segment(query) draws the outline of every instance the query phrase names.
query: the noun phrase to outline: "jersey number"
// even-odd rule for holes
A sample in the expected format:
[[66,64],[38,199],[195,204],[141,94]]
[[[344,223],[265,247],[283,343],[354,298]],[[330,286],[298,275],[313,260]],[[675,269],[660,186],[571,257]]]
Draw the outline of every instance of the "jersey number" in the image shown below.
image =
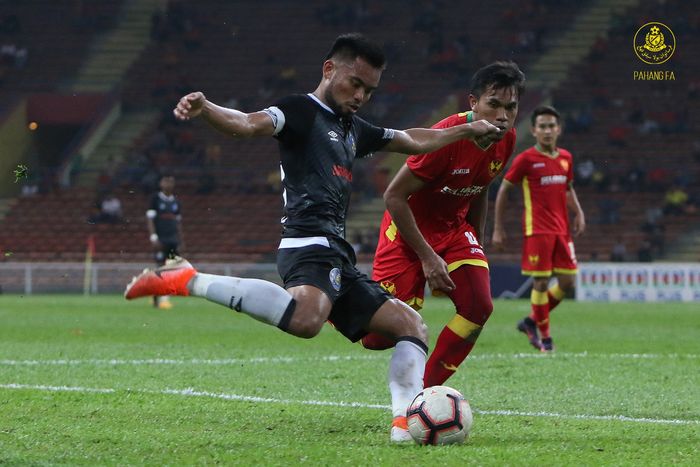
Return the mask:
[[470,232],[465,232],[465,235],[468,241],[471,245],[474,245],[479,246],[479,243],[474,234]]

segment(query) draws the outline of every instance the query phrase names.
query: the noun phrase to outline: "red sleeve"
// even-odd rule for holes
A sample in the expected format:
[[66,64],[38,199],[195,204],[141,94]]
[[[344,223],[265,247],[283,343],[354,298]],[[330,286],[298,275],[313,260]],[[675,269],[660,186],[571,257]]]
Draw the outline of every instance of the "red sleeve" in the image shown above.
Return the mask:
[[410,156],[405,163],[414,175],[426,182],[430,182],[442,175],[447,169],[450,158],[445,147],[431,153]]
[[[460,142],[456,142],[430,153],[410,156],[405,163],[414,175],[426,182],[430,182],[442,175],[447,170],[450,159],[449,153],[449,149]],[[444,119],[432,126],[433,129],[448,128],[466,122],[466,117],[459,114],[455,114]]]
[[510,182],[514,184],[519,184],[525,176],[525,166],[526,168],[524,152],[515,157],[515,158],[504,178]]
[[567,179],[568,183],[572,183],[574,179],[573,172],[573,158],[571,154],[569,152],[569,165],[567,173]]

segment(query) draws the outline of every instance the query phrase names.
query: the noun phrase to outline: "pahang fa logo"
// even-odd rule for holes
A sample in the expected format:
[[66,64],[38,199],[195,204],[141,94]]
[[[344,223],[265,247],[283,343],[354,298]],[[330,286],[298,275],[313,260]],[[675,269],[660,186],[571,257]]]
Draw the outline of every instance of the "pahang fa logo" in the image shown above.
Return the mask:
[[633,44],[635,53],[640,60],[647,64],[658,65],[664,63],[670,59],[676,50],[676,41],[675,36],[671,29],[663,23],[657,22],[651,22],[642,26],[635,34]]

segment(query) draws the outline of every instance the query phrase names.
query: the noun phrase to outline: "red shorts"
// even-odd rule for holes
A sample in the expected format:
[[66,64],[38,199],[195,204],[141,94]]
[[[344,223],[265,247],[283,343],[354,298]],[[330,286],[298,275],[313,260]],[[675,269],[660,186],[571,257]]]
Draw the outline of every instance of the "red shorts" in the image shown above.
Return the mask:
[[572,238],[568,235],[544,234],[538,234],[524,238],[521,263],[522,274],[537,277],[547,277],[556,274],[577,274],[577,264]]
[[[390,239],[386,232],[382,230],[374,260],[373,267],[372,279],[380,283],[383,288],[396,297],[416,309],[422,308],[426,281],[420,261],[414,251],[399,238]],[[469,224],[465,225],[433,241],[426,239],[436,253],[446,261],[450,273],[465,264],[488,268],[488,262],[482,248],[477,241],[474,229]]]

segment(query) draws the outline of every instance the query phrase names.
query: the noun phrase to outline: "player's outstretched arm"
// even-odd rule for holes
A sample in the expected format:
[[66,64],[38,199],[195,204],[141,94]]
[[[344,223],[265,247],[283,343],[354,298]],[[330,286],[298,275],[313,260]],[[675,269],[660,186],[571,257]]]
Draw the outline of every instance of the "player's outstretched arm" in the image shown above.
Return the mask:
[[271,117],[264,112],[245,113],[237,110],[219,106],[208,100],[202,92],[193,92],[182,97],[173,111],[176,118],[183,121],[198,117],[202,118],[213,127],[229,136],[238,137],[269,136],[273,135],[275,128]]
[[382,149],[387,151],[408,154],[423,154],[432,152],[458,140],[463,139],[473,139],[490,135],[500,136],[502,130],[485,120],[480,120],[475,122],[467,123],[448,128],[440,129],[414,128],[401,131],[396,131],[394,138]]
[[384,194],[384,199],[388,210],[400,234],[404,240],[414,251],[421,262],[424,274],[431,290],[440,290],[447,293],[455,289],[455,284],[450,278],[446,262],[439,256],[427,242],[418,228],[415,218],[408,203],[409,196],[425,186],[425,182],[414,175],[408,167],[404,164],[389,185]]
[[574,214],[573,227],[573,232],[575,236],[580,236],[585,230],[586,225],[584,213],[580,204],[573,186],[570,186],[566,193],[568,207],[572,210]]
[[505,241],[507,237],[504,226],[504,220],[503,222],[508,196],[508,192],[514,185],[506,179],[503,179],[498,191],[495,203],[494,224],[494,231],[492,237],[492,242],[495,248],[500,251],[504,249]]

